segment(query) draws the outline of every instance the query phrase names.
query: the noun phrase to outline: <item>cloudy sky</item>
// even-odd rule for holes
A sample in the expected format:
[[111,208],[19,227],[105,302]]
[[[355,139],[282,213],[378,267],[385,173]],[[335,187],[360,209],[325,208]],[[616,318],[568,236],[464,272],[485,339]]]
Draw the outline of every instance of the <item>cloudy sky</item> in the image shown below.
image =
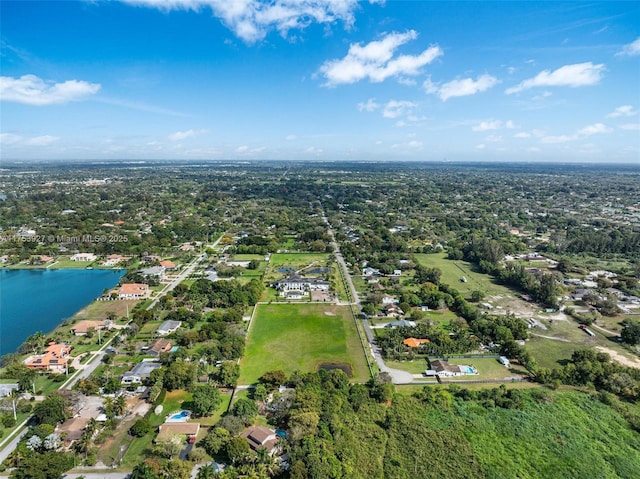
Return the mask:
[[640,2],[532,2],[516,1],[484,2],[309,0],[141,0],[95,1],[1,1],[0,159],[202,159],[535,161],[640,163]]

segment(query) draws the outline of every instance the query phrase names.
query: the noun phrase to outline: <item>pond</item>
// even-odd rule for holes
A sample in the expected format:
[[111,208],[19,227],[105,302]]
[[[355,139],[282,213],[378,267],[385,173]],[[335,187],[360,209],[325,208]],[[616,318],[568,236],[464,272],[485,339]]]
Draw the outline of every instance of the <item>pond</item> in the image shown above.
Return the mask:
[[327,267],[317,267],[310,269],[306,270],[306,273],[311,274],[328,274],[332,272],[331,268]]

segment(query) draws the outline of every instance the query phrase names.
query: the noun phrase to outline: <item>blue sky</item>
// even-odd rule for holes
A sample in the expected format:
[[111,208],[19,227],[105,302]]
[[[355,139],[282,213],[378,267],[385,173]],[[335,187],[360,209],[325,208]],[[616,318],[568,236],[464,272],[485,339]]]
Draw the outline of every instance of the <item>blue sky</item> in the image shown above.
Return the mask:
[[522,1],[478,2],[311,0],[165,0],[90,1],[1,1],[0,159],[214,159],[490,161],[623,162],[640,164],[640,2],[526,2]]

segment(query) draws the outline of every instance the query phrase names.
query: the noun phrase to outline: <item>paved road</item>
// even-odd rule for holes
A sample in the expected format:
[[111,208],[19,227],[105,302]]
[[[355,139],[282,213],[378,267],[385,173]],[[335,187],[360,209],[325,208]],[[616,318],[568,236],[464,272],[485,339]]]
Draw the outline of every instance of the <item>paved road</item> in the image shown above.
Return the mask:
[[[408,384],[414,382],[413,374],[400,370],[389,368],[385,363],[381,355],[381,350],[377,346],[368,321],[362,321],[362,323],[372,356],[373,356],[381,372],[385,372],[389,374],[394,384]],[[333,231],[326,215],[323,210],[323,219],[327,227],[327,233],[330,238],[330,243],[333,249],[339,266],[342,270],[348,286],[352,303],[357,308],[357,312],[361,310],[361,301],[353,282],[347,266],[334,235]]]

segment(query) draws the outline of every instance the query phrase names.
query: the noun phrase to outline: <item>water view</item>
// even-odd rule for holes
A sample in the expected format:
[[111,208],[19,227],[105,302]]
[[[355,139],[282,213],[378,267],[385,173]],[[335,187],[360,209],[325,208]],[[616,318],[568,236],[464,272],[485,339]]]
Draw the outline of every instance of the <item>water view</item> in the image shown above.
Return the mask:
[[120,270],[0,270],[0,355],[14,352],[27,337],[37,331],[49,332],[65,319],[70,317],[100,295],[104,289],[114,287],[124,272]]

